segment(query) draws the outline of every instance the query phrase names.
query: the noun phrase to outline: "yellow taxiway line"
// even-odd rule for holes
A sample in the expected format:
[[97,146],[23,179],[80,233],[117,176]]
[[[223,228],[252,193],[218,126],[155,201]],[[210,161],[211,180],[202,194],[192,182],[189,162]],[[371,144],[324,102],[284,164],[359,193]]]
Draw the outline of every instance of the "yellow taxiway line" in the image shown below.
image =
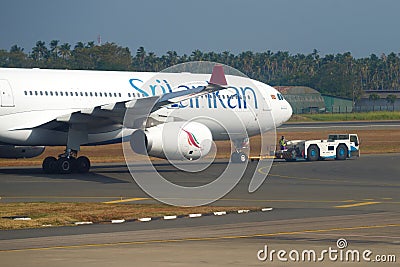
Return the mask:
[[126,199],[122,199],[110,201],[102,202],[105,204],[113,204],[120,203],[131,202],[135,201],[146,200],[150,198],[128,198]]
[[106,247],[110,246],[133,245],[149,244],[160,243],[166,243],[194,241],[212,241],[217,240],[240,239],[247,238],[268,237],[272,237],[290,235],[294,235],[312,233],[322,233],[342,231],[360,230],[371,229],[375,229],[393,227],[400,227],[400,224],[385,224],[381,225],[357,226],[349,227],[331,228],[319,229],[315,229],[295,231],[281,232],[267,233],[244,235],[231,235],[223,236],[207,237],[203,237],[195,238],[197,237],[176,239],[152,240],[124,242],[107,243],[89,244],[75,245],[57,246],[53,246],[37,248],[10,249],[6,250],[0,250],[0,253],[10,252],[33,251],[39,251],[57,249],[69,249],[91,247]]
[[348,204],[344,205],[335,206],[335,208],[349,208],[361,206],[370,205],[376,204],[380,204],[382,202],[375,202],[372,201],[368,202],[361,202],[352,204]]

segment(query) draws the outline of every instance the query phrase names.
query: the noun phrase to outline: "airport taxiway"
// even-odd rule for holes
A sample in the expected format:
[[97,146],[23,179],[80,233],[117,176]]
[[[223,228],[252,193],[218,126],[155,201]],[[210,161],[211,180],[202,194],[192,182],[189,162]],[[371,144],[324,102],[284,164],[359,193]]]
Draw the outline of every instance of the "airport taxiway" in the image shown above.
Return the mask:
[[396,120],[392,120],[388,121],[383,120],[381,121],[333,121],[323,122],[325,121],[318,122],[314,121],[308,122],[294,122],[286,123],[280,126],[277,130],[282,131],[288,131],[292,132],[301,131],[303,132],[325,130],[341,130],[345,131],[362,130],[400,130],[400,121]]
[[[398,254],[400,242],[400,205],[399,154],[366,155],[354,160],[309,162],[275,162],[264,184],[254,193],[250,194],[247,190],[250,177],[246,175],[233,190],[214,205],[237,205],[273,207],[273,211],[235,215],[211,216],[193,219],[183,218],[171,221],[159,220],[145,223],[135,222],[117,225],[105,224],[88,226],[33,229],[0,232],[0,258],[4,266],[23,266],[29,258],[29,266],[70,266],[74,265],[97,266],[134,266],[139,265],[156,266],[161,264],[167,266],[207,265],[220,266],[254,266],[271,262],[261,262],[256,258],[257,251],[267,244],[271,249],[322,249],[330,246],[335,247],[337,238],[346,238],[351,249],[371,249],[376,254]],[[87,201],[131,203],[143,203],[154,202],[132,180],[126,167],[122,164],[101,164],[95,166],[89,175],[43,175],[39,168],[0,168],[0,202],[31,201]],[[158,162],[157,168],[173,182],[191,186],[210,182],[210,175],[206,172],[195,174],[182,174],[166,163]],[[210,173],[218,173],[225,165],[221,160],[210,169]],[[255,168],[256,163],[249,163],[248,171],[264,171]],[[334,266],[335,262],[328,261],[323,263]],[[302,262],[295,265],[302,266]]]
[[[276,161],[273,165],[264,184],[255,192],[251,194],[247,191],[252,172],[264,172],[268,170],[256,169],[257,162],[250,163],[244,176],[232,191],[214,205],[248,205],[284,207],[329,207],[353,201],[358,202],[378,201],[380,205],[390,205],[397,201],[400,184],[398,177],[400,170],[399,160],[400,154],[387,154],[383,155],[363,155],[359,158],[342,161],[331,160],[312,162],[301,161],[295,162]],[[139,188],[131,177],[127,167],[123,164],[100,164],[92,167],[92,172],[88,174],[52,175],[43,174],[39,167],[12,167],[0,169],[0,192],[1,202],[39,201],[66,201],[83,202],[87,201],[104,202],[114,201],[118,203],[145,203],[154,201]],[[166,162],[161,161],[154,164],[160,173],[173,182],[181,185],[192,186],[201,185],[211,182],[214,176],[221,172],[226,166],[226,161],[219,161],[204,172],[198,173],[186,173],[178,171]]]

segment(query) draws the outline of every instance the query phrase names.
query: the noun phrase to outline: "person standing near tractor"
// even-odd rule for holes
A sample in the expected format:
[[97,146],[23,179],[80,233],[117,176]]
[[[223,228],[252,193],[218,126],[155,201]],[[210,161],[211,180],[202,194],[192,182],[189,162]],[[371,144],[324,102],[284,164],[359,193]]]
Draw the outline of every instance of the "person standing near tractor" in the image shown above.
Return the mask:
[[280,146],[280,150],[285,150],[287,145],[287,143],[284,136],[281,136],[281,139],[279,141]]

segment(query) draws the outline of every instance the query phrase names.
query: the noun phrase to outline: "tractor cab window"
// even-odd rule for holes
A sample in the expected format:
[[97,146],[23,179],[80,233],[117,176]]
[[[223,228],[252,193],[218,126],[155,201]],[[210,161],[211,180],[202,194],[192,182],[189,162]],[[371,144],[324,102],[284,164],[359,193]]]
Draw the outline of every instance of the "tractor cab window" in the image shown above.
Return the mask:
[[358,140],[357,136],[353,135],[351,136],[350,137],[350,142],[354,142],[357,147],[359,143]]
[[339,136],[332,134],[328,136],[328,138],[330,141],[334,141],[338,139],[338,137]]

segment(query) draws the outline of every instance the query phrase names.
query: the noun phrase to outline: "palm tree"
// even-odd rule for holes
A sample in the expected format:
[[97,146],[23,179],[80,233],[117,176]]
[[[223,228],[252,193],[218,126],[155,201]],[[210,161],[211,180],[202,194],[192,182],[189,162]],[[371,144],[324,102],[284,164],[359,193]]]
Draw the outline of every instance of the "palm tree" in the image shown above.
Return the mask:
[[183,55],[179,57],[179,63],[184,63],[189,61],[189,58],[187,54],[183,54]]
[[30,61],[27,56],[24,52],[24,48],[20,47],[16,45],[13,45],[10,49],[8,57],[8,66],[6,67],[20,67],[18,68],[25,67],[31,67],[30,65]]
[[59,40],[52,40],[50,43],[50,51],[53,57],[53,58],[57,58],[59,53]]
[[[16,45],[12,46],[10,51],[1,51],[1,66],[17,67],[45,67],[91,69],[101,68],[128,69],[158,71],[168,66],[193,60],[197,61],[206,60],[221,62],[236,68],[254,78],[272,85],[303,85],[312,87],[324,93],[356,99],[362,94],[363,90],[400,90],[400,53],[390,53],[379,56],[372,54],[368,57],[355,59],[349,52],[338,54],[328,54],[323,56],[315,49],[309,54],[298,54],[292,55],[287,52],[279,51],[274,53],[269,50],[259,53],[249,51],[234,55],[228,51],[220,52],[204,52],[198,49],[189,54],[178,55],[175,51],[168,51],[165,55],[157,56],[153,53],[147,53],[144,47],[138,48],[133,58],[130,52],[124,48],[108,49],[102,46],[96,46],[94,42],[85,43],[81,42],[76,43],[74,49],[67,43],[60,45],[59,40],[51,40],[48,49],[43,41],[38,41],[28,56],[22,48]],[[395,106],[393,102],[393,97],[386,98],[387,104]],[[375,105],[378,98],[372,95],[369,100]],[[116,54],[119,59],[113,58]]]
[[145,59],[145,70],[148,71],[160,71],[159,66],[159,61],[157,57],[154,52],[149,52],[147,57]]
[[193,51],[190,57],[190,60],[195,61],[199,61],[203,60],[203,52],[202,52],[198,49],[197,49]]
[[135,64],[139,69],[140,70],[145,70],[145,64],[146,52],[143,46],[142,46],[137,49],[135,58],[134,63],[137,63]]
[[223,53],[222,51],[222,63],[227,64],[225,65],[230,65],[231,63],[231,58],[232,54],[228,51],[224,51]]
[[167,54],[167,64],[168,66],[172,66],[177,64],[179,60],[179,58],[176,51],[168,51]]
[[59,50],[59,54],[64,60],[69,59],[69,58],[71,55],[71,45],[69,43],[65,43],[61,45]]
[[24,51],[24,48],[20,47],[19,46],[15,44],[16,45],[13,45],[10,49],[10,53],[19,53]]
[[86,48],[93,48],[95,46],[95,42],[94,41],[90,41],[90,43],[89,41],[85,47]]
[[46,46],[44,41],[37,41],[36,45],[32,50],[32,52],[31,57],[36,61],[41,61],[47,59],[49,55],[49,51],[47,47]]
[[82,49],[85,48],[85,44],[82,42],[77,42],[74,48],[74,50],[78,49]]

